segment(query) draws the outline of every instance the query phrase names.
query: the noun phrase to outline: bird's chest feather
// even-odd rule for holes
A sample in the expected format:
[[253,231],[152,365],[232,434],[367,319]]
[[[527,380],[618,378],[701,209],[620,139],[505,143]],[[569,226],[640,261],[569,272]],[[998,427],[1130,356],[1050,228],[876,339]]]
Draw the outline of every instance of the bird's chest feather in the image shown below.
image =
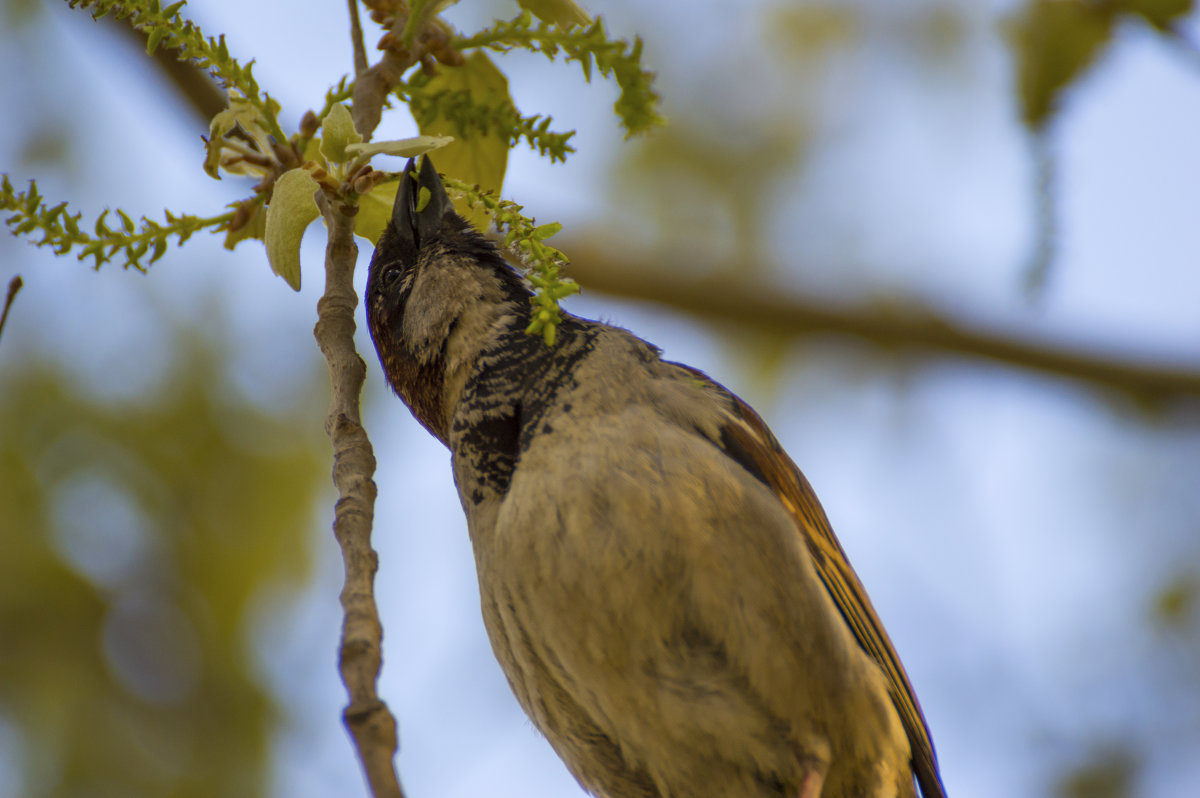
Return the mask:
[[522,453],[535,438],[555,433],[548,416],[562,412],[561,395],[578,387],[578,366],[593,352],[596,331],[569,320],[560,327],[560,341],[554,349],[547,348],[540,339],[515,328],[499,337],[493,346],[479,356],[460,393],[450,422],[449,443],[453,455],[455,480],[465,512],[470,520],[476,509],[505,497]]

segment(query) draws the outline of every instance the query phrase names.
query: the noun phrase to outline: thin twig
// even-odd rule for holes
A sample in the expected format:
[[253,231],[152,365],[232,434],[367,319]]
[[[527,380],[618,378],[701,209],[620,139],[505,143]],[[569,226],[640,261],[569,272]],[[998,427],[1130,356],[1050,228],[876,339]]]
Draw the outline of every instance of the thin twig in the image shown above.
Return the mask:
[[350,18],[355,76],[360,75],[368,69],[368,62],[365,50],[363,34],[358,7],[358,0],[347,0]]
[[352,117],[357,131],[362,135],[364,142],[370,141],[381,119],[383,105],[392,89],[400,82],[404,73],[418,58],[410,53],[408,57],[403,57],[390,50],[385,50],[377,63],[356,76],[352,99]]
[[2,336],[9,312],[17,294],[23,285],[23,279],[18,275],[13,277],[8,286],[6,298],[2,313],[0,313],[0,336]]
[[325,293],[318,303],[318,320],[313,333],[330,369],[331,404],[325,426],[334,450],[333,479],[339,493],[333,527],[344,559],[345,581],[340,595],[344,616],[338,666],[350,700],[342,715],[357,749],[374,798],[404,798],[393,764],[398,745],[395,719],[375,691],[381,666],[382,627],[378,614],[373,583],[378,561],[370,540],[377,489],[373,479],[376,464],[371,444],[361,422],[359,401],[367,367],[354,346],[355,312],[358,301],[352,282],[357,250],[353,235],[353,209],[321,199],[328,232]]
[[[341,597],[344,612],[343,631],[339,654],[339,669],[350,700],[343,714],[374,798],[404,798],[393,761],[398,747],[396,720],[376,692],[381,665],[382,628],[374,595],[374,578],[378,562],[371,540],[376,488],[373,478],[376,463],[369,439],[361,423],[360,399],[366,368],[353,340],[358,299],[352,284],[358,249],[354,241],[354,209],[317,195],[328,228],[325,293],[318,303],[318,321],[313,332],[330,368],[331,404],[326,426],[334,451],[333,479],[340,495],[335,508],[334,531],[344,558],[345,579]],[[373,68],[367,64],[356,0],[349,0],[356,76],[351,112],[357,130],[368,142],[379,121],[388,92],[413,61],[402,63],[388,51]]]

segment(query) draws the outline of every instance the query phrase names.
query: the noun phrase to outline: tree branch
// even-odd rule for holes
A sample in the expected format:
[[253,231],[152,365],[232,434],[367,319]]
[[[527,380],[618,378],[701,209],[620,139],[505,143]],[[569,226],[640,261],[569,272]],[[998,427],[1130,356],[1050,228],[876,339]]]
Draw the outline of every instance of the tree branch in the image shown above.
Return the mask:
[[[628,259],[617,265],[609,256],[582,244],[563,247],[574,254],[571,271],[584,287],[629,298],[656,301],[694,315],[799,336],[824,333],[848,335],[890,349],[920,350],[931,356],[947,354],[967,358],[980,358],[1080,382],[1104,390],[1148,401],[1170,401],[1200,396],[1200,373],[1195,369],[1157,367],[969,330],[921,308],[899,308],[888,314],[872,308],[844,309],[799,297],[780,298],[765,290],[755,290],[729,281],[684,279],[662,275],[660,266]],[[356,126],[366,139],[378,122],[380,108],[395,79],[413,63],[390,63],[387,51],[380,62],[358,78],[353,111]],[[205,72],[166,56],[159,47],[155,62],[169,75],[177,68],[194,73],[182,82],[172,78],[191,107],[206,120],[223,106],[224,96]],[[208,88],[196,93],[185,88],[194,79],[208,84]],[[140,41],[140,33],[129,42]]]
[[373,585],[378,560],[370,540],[377,487],[372,479],[376,463],[371,444],[361,423],[359,403],[366,367],[354,344],[355,315],[358,299],[353,287],[353,273],[358,251],[353,236],[353,209],[321,199],[328,230],[325,294],[318,303],[318,320],[313,333],[330,369],[331,405],[325,426],[334,450],[333,480],[340,494],[335,508],[334,533],[344,555],[345,579],[340,598],[345,613],[339,657],[340,672],[351,701],[342,714],[356,746],[374,798],[403,798],[392,760],[398,747],[395,719],[375,691],[381,664],[382,625],[379,621]]
[[[342,715],[362,763],[372,795],[376,798],[405,798],[395,771],[394,758],[398,745],[395,719],[376,692],[381,663],[382,627],[373,590],[378,558],[370,543],[377,489],[373,479],[376,463],[370,440],[361,422],[360,398],[367,368],[353,341],[358,298],[352,284],[358,251],[354,239],[354,215],[357,209],[329,199],[320,191],[316,195],[328,229],[325,291],[318,303],[314,336],[330,370],[331,402],[325,426],[334,450],[333,480],[338,492],[333,529],[343,554],[345,578],[340,597],[344,614],[338,666],[350,700]],[[368,69],[355,0],[349,1],[357,78],[373,75],[370,92],[356,92],[353,115],[366,140],[378,122],[387,93],[413,61],[403,65],[386,54],[378,70]],[[155,49],[155,62],[205,124],[226,106],[226,95],[208,73],[187,62],[179,62],[173,49],[162,47]],[[146,35],[117,20],[128,41],[146,47]]]
[[359,0],[347,0],[350,19],[354,69],[356,75],[360,75],[368,69],[368,62],[365,50],[364,41],[358,6]]
[[[828,333],[853,337],[886,350],[918,351],[930,356],[951,355],[971,359],[982,359],[1080,382],[1090,386],[1155,404],[1200,397],[1200,370],[1150,365],[967,328],[923,308],[838,307],[816,299],[789,295],[726,278],[692,278],[669,273],[659,264],[628,256],[613,257],[607,248],[569,243],[562,246],[572,257],[567,272],[585,288],[631,299],[653,301],[709,321],[722,320],[745,327],[799,337]],[[719,270],[693,265],[691,269],[702,274]]]
[[[335,510],[334,531],[343,555],[346,576],[341,596],[344,614],[343,631],[339,654],[340,674],[351,699],[342,716],[352,737],[374,798],[405,798],[393,764],[398,744],[395,718],[377,694],[377,682],[382,663],[381,649],[383,632],[374,595],[374,578],[379,561],[371,543],[376,487],[373,479],[376,463],[368,436],[361,423],[359,404],[366,368],[353,340],[358,299],[352,284],[358,251],[354,239],[354,208],[327,200],[317,192],[328,229],[325,294],[318,304],[318,320],[314,334],[330,368],[332,400],[326,428],[334,448],[334,481],[340,493]],[[379,121],[387,94],[412,62],[404,65],[388,52],[374,68],[367,65],[356,0],[349,0],[356,78],[351,113],[358,131],[368,142]]]
[[[179,60],[177,49],[160,45],[151,56],[160,71],[183,97],[185,106],[192,110],[206,131],[213,116],[225,109],[227,105],[226,92],[214,81],[209,73],[189,62]],[[148,39],[147,34],[130,26],[126,21],[111,15],[101,18],[111,26],[119,30],[126,41],[139,47],[144,57]]]

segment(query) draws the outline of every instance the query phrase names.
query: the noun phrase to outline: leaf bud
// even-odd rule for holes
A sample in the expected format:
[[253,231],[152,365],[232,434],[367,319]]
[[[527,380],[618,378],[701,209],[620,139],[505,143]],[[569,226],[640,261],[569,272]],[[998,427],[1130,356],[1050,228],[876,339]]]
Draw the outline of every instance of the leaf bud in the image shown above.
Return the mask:
[[319,129],[320,122],[314,111],[310,109],[303,115],[299,125],[300,133],[303,138],[310,139],[314,137]]
[[231,220],[228,228],[230,232],[236,231],[242,229],[249,221],[251,215],[246,203],[239,203]]

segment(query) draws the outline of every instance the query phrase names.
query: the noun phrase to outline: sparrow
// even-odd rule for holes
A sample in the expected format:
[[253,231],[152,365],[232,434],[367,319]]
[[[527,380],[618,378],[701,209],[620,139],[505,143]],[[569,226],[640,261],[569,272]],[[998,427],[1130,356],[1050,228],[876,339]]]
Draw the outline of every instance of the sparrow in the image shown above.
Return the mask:
[[428,154],[402,174],[391,218],[371,258],[365,302],[369,330],[388,382],[424,428],[447,446],[476,561],[482,612],[491,646],[520,705],[586,791],[601,798],[946,798],[930,733],[903,666],[810,485],[755,410],[700,370],[662,359],[658,348],[621,328],[564,313],[553,347],[527,332],[532,312],[530,288],[492,243],[457,215]]

